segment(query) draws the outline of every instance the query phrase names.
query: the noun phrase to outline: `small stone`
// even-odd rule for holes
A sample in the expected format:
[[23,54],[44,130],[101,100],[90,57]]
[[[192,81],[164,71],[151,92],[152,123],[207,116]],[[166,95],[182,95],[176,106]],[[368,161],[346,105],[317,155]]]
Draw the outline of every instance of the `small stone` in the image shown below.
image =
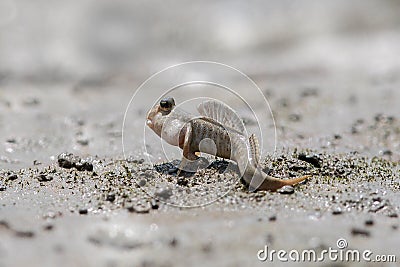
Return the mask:
[[154,209],[158,209],[159,207],[159,205],[155,199],[152,199],[151,202],[151,208]]
[[384,200],[379,196],[375,197],[374,197],[371,199],[375,202],[381,202]]
[[374,118],[376,122],[382,121],[385,117],[383,114],[379,113],[377,113]]
[[83,160],[79,157],[74,155],[71,153],[63,153],[58,156],[58,161],[59,167],[69,169],[74,167],[79,171],[93,171],[93,164],[87,161]]
[[334,137],[334,139],[338,140],[343,138],[342,137],[342,136],[338,134],[335,134]]
[[367,219],[365,222],[365,225],[367,226],[371,226],[375,223],[374,222],[372,219]]
[[321,168],[321,164],[322,160],[320,159],[318,155],[314,154],[311,155],[301,154],[298,157],[298,159],[304,161],[313,165],[313,166],[317,168]]
[[25,238],[33,238],[35,234],[33,233],[35,232],[29,231],[15,231],[15,235],[18,237]]
[[0,220],[0,227],[2,227],[6,229],[10,229],[10,226],[8,222],[3,220]]
[[132,206],[128,206],[127,209],[128,211],[133,213],[134,211],[135,213],[135,208]]
[[113,202],[116,198],[115,194],[113,193],[111,193],[107,195],[106,200],[110,202]]
[[173,194],[171,189],[167,187],[163,188],[159,190],[155,193],[155,196],[165,200],[170,198]]
[[301,116],[298,114],[290,114],[288,118],[289,120],[293,122],[297,122],[301,120]]
[[172,247],[177,247],[178,243],[178,240],[174,237],[170,240],[169,245]]
[[75,168],[79,171],[93,171],[93,164],[89,162],[83,161],[81,161],[75,164]]
[[129,206],[128,208],[127,206],[127,210],[132,213],[145,214],[149,213],[150,211],[150,207],[133,206]]
[[10,174],[7,179],[7,180],[12,181],[18,179],[18,178],[17,174]]
[[341,208],[338,207],[338,208],[333,209],[332,214],[335,215],[339,215],[343,213],[341,209]]
[[392,156],[393,154],[394,153],[390,150],[385,150],[381,153],[384,155],[388,156]]
[[51,211],[48,212],[43,215],[43,219],[47,220],[50,219],[54,219],[58,216],[57,215],[55,212]]
[[358,228],[352,228],[351,233],[351,234],[355,236],[358,235],[368,237],[370,236],[370,231],[364,229]]
[[178,185],[183,186],[187,186],[188,184],[188,180],[184,178],[180,177],[182,178],[178,178],[177,183]]
[[146,185],[146,180],[145,179],[141,179],[138,184],[141,188],[142,187]]
[[40,182],[47,182],[53,180],[53,176],[44,174],[41,174],[37,176],[36,179]]
[[319,96],[318,95],[318,89],[310,87],[311,88],[306,88],[302,90],[301,95],[303,97]]
[[307,170],[307,167],[305,166],[295,165],[291,165],[290,167],[289,165],[289,170],[294,171],[296,172],[301,170],[302,171]]
[[284,186],[276,191],[279,193],[282,194],[293,194],[295,191],[293,187],[294,186],[287,185],[285,186]]
[[154,166],[155,170],[160,173],[168,174],[172,174],[177,172],[178,168],[176,167],[179,166],[180,162],[179,160],[174,160],[174,161],[161,164],[157,165]]
[[166,172],[170,175],[177,173],[179,169],[177,168],[179,167],[173,167],[171,168]]
[[277,220],[277,219],[276,215],[273,215],[269,217],[269,221],[272,221],[270,222],[275,221]]
[[85,146],[89,145],[89,140],[87,139],[81,139],[77,140],[77,143],[83,146]]
[[69,169],[75,166],[75,160],[76,160],[75,156],[71,153],[63,153],[58,156],[58,161],[59,167]]
[[87,215],[88,214],[88,210],[85,208],[81,209],[79,209],[79,214],[83,215]]
[[46,231],[50,231],[54,229],[54,226],[52,224],[48,224],[46,225],[42,228]]
[[17,143],[17,140],[14,138],[10,138],[5,141],[8,143],[12,143],[13,144]]

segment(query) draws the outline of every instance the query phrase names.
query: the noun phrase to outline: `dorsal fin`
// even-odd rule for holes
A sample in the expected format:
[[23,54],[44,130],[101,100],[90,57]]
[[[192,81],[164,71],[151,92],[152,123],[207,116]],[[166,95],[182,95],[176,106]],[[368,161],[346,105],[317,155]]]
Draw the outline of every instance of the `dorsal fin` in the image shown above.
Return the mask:
[[214,120],[225,126],[232,128],[243,134],[245,133],[245,129],[242,121],[235,111],[227,105],[222,102],[214,100],[208,100],[199,104],[197,108],[200,114],[206,117],[212,118]]
[[250,135],[249,140],[250,147],[251,153],[251,155],[253,159],[255,164],[258,166],[260,162],[260,155],[259,142],[255,134],[254,133]]

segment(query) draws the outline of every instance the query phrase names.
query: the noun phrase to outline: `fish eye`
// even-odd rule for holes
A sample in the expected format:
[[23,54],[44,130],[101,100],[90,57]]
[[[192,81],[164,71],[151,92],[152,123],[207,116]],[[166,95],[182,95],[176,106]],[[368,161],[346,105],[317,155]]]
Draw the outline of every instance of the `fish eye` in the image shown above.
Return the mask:
[[173,98],[169,97],[170,98],[165,98],[160,101],[160,106],[161,108],[166,110],[171,109],[172,109],[172,108],[175,104],[175,102]]

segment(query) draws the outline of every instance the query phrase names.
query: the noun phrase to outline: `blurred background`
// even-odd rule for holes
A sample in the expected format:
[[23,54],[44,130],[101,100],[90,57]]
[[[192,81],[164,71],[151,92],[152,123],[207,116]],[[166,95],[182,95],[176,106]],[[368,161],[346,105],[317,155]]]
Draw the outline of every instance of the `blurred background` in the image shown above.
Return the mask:
[[[18,167],[30,165],[34,158],[43,163],[64,150],[75,150],[81,153],[117,155],[121,153],[120,140],[122,117],[129,98],[140,83],[152,74],[172,64],[193,60],[209,60],[221,62],[238,68],[256,81],[270,100],[279,126],[286,126],[297,134],[311,137],[329,135],[349,130],[352,123],[359,118],[373,116],[378,113],[399,114],[400,54],[400,2],[396,0],[315,1],[309,0],[254,1],[250,3],[241,1],[204,1],[198,2],[176,1],[99,1],[0,0],[0,136],[3,147],[0,152],[1,167]],[[309,96],[317,96],[316,100],[303,100]],[[314,141],[306,141],[313,148]],[[281,143],[285,136],[282,129]],[[281,146],[291,145],[285,141]]]
[[257,1],[246,3],[242,1],[203,1],[199,3],[188,3],[184,1],[127,1],[56,1],[42,0],[34,1],[12,0],[0,0],[0,71],[2,84],[13,82],[48,83],[64,82],[75,83],[84,82],[101,83],[118,79],[125,75],[131,79],[140,78],[160,69],[160,67],[184,61],[206,59],[219,61],[236,66],[251,75],[276,74],[289,71],[327,73],[339,71],[368,74],[375,78],[397,74],[400,63],[399,53],[400,3],[395,0],[374,1],[368,0],[344,1],[313,1],[309,0]]

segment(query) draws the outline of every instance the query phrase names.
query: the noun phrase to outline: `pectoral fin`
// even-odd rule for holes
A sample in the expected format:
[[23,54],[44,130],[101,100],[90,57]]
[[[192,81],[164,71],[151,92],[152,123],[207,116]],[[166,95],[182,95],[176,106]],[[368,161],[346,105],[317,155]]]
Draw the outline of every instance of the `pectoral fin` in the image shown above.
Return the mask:
[[187,125],[185,133],[184,135],[183,150],[183,154],[181,162],[179,166],[177,174],[180,175],[181,171],[193,171],[193,168],[191,163],[197,159],[198,158],[193,151],[190,150],[190,144],[192,136],[192,129],[191,125]]

